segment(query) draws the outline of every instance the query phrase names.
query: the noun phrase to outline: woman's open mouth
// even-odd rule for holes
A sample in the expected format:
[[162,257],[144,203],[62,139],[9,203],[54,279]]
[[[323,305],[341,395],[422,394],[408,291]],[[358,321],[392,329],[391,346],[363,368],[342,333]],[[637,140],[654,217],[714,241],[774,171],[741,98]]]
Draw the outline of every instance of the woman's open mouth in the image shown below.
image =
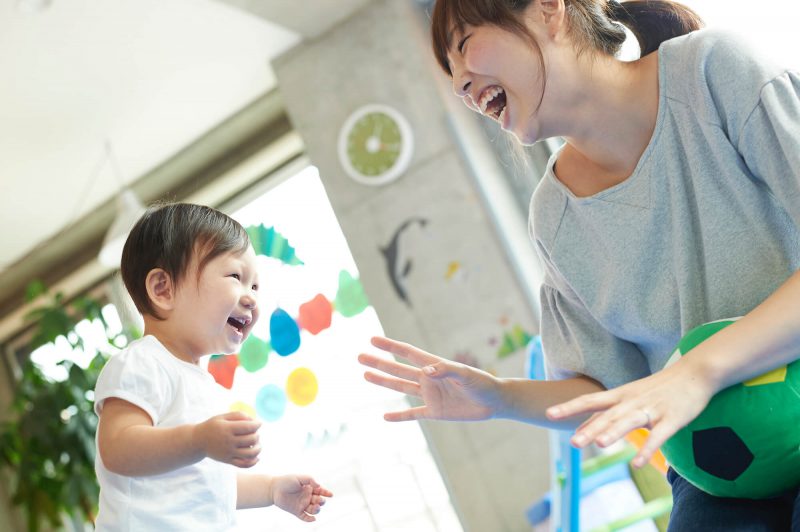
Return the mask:
[[502,125],[505,114],[506,105],[507,101],[505,92],[503,88],[495,85],[485,90],[482,94],[479,101],[479,107],[482,113],[497,121]]

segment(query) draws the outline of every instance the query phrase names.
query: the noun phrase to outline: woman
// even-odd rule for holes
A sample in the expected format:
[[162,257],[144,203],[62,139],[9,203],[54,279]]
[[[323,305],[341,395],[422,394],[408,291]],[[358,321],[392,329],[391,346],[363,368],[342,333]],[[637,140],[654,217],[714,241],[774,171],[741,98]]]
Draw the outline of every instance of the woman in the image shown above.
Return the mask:
[[[474,420],[501,417],[558,428],[578,427],[572,440],[576,446],[610,445],[638,426],[651,429],[650,437],[634,459],[634,466],[644,465],[663,442],[698,415],[717,391],[795,360],[800,347],[800,76],[756,58],[730,35],[700,29],[700,18],[679,3],[655,0],[618,3],[605,0],[437,0],[432,17],[433,48],[440,65],[452,79],[455,93],[468,107],[497,121],[524,145],[557,135],[567,142],[552,158],[531,202],[531,234],[547,273],[542,288],[541,334],[551,380],[502,379],[386,338],[373,339],[374,346],[412,362],[417,368],[363,353],[360,362],[385,373],[366,372],[367,381],[422,398],[424,405],[385,415],[391,421],[418,419]],[[780,498],[758,501],[725,499],[706,495],[670,470],[674,501],[671,530],[787,530],[791,523],[796,490]],[[743,317],[664,370],[664,365],[683,334],[702,323],[736,316]],[[614,57],[625,37],[619,22],[629,27],[641,45],[641,59],[622,63]],[[794,524],[800,527],[800,503]]]

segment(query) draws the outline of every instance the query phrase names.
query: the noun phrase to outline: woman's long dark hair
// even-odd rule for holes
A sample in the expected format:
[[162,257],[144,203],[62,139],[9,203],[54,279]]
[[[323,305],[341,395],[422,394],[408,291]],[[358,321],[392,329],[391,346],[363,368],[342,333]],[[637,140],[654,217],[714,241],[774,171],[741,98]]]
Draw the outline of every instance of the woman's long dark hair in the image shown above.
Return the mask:
[[[564,0],[568,28],[579,52],[591,50],[612,55],[617,53],[625,39],[625,31],[616,22],[623,24],[630,29],[639,42],[642,56],[654,52],[663,41],[685,34],[702,27],[702,20],[694,11],[680,3],[670,0],[632,0],[620,3],[613,0]],[[465,26],[491,25],[505,29],[528,39],[539,53],[540,67],[544,64],[537,43],[524,24],[521,15],[533,0],[437,0],[432,11],[431,22],[431,34],[433,51],[438,63],[446,73],[451,74],[447,58],[448,52],[451,48],[453,33],[460,34]]]

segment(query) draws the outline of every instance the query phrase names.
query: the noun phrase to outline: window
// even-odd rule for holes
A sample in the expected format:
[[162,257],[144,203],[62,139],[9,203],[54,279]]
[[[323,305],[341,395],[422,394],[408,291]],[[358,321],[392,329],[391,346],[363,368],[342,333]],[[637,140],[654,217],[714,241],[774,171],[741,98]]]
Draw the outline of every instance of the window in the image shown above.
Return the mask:
[[[300,407],[289,399],[282,414],[271,412],[272,421],[264,420],[260,431],[262,450],[260,461],[250,472],[310,474],[335,493],[316,523],[310,525],[274,508],[239,511],[240,530],[268,529],[286,531],[367,531],[449,532],[461,529],[419,426],[415,423],[386,423],[381,416],[386,411],[408,408],[406,398],[363,381],[363,368],[356,360],[358,353],[370,349],[369,337],[383,332],[372,306],[361,312],[348,318],[334,308],[330,326],[314,334],[302,329],[299,350],[285,357],[269,351],[266,366],[251,373],[240,366],[235,373],[231,400],[255,407],[260,389],[289,395],[287,383],[297,368],[307,368],[316,378],[319,390],[311,403]],[[260,277],[259,300],[262,315],[253,335],[268,341],[270,316],[277,307],[296,318],[301,305],[320,295],[333,303],[341,286],[340,275],[357,279],[359,274],[315,168],[309,166],[232,215],[246,227],[262,225],[273,230],[274,239],[285,238],[304,265],[291,266],[275,258],[259,256]]]
[[748,2],[744,0],[730,0],[723,2],[716,0],[683,0],[684,4],[693,9],[702,17],[709,28],[724,28],[738,33],[755,45],[771,60],[781,65],[793,68],[800,68],[800,58],[797,53],[799,40],[797,36],[797,21],[800,17],[800,3],[781,0],[763,0],[757,3]]

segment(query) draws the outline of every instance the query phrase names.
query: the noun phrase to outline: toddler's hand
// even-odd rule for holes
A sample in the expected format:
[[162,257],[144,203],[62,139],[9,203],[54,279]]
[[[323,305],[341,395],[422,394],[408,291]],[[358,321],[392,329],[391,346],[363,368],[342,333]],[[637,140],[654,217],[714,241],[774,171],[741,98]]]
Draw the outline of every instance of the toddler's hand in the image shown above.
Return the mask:
[[195,437],[206,456],[218,461],[231,464],[238,467],[245,468],[253,467],[258,461],[258,455],[261,449],[257,432],[261,424],[240,412],[231,412],[213,417],[195,426]]
[[284,476],[274,477],[272,486],[273,494],[272,498],[275,505],[302,520],[308,522],[316,521],[316,516],[326,501],[325,497],[332,497],[333,493],[322,487],[312,478],[306,475],[288,475]]

